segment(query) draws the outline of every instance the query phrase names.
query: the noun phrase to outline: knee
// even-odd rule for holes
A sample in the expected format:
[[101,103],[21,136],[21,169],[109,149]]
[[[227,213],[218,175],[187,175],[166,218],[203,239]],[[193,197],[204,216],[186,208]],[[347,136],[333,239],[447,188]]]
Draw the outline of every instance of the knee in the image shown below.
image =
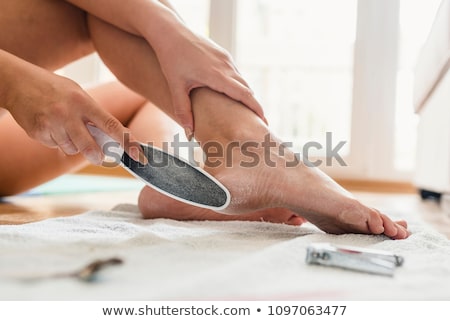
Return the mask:
[[24,192],[28,190],[28,186],[18,183],[12,182],[11,181],[9,185],[7,181],[4,185],[2,180],[2,186],[0,186],[0,198],[5,197],[14,196]]
[[[24,9],[22,21],[30,16],[38,17],[39,24],[33,25],[26,29],[26,34],[22,35],[21,47],[17,50],[25,48],[25,52],[22,51],[18,56],[24,56],[25,59],[46,69],[54,70],[62,67],[93,52],[94,49],[86,22],[86,12],[75,6],[65,1],[42,1],[39,6],[31,5],[36,10]],[[41,42],[45,38],[45,45]]]

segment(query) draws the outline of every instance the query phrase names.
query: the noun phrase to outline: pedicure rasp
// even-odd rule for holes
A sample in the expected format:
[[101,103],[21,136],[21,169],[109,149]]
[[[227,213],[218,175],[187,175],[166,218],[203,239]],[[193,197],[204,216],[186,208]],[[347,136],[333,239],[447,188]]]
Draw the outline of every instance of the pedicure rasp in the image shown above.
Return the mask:
[[116,162],[118,163],[133,175],[154,189],[170,197],[188,204],[214,210],[220,210],[226,208],[230,202],[230,193],[220,182],[208,173],[199,167],[191,164],[183,159],[153,146],[139,143],[148,161],[146,166],[132,159],[121,147],[119,143],[115,141],[98,128],[87,124],[88,129],[98,145],[102,147],[104,153],[107,157],[112,155]]

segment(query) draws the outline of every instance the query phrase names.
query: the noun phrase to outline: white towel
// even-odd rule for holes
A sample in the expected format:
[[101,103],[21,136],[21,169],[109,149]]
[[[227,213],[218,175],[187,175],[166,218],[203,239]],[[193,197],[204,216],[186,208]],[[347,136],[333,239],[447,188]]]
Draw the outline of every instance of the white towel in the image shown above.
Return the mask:
[[[298,227],[260,222],[183,222],[165,219],[145,220],[141,218],[136,206],[124,204],[109,211],[92,211],[77,216],[52,219],[34,223],[12,226],[0,226],[0,299],[5,300],[445,300],[450,299],[450,240],[432,229],[413,215],[407,217],[413,234],[407,240],[391,240],[382,236],[354,235],[327,235],[309,224]],[[313,242],[325,242],[391,251],[406,258],[404,265],[396,270],[394,278],[327,267],[305,264],[306,247]],[[119,256],[125,263],[100,272],[98,280],[92,283],[84,283],[72,278],[46,279],[39,282],[23,282],[22,277],[51,273],[70,272],[94,260]]]

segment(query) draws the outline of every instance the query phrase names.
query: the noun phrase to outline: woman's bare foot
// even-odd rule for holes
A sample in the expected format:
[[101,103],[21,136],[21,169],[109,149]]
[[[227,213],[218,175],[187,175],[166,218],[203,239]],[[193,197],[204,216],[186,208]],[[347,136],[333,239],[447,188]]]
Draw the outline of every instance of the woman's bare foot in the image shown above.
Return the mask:
[[265,124],[247,108],[223,95],[205,88],[194,90],[191,96],[196,126],[195,136],[200,143],[206,155],[205,165],[204,169],[210,173],[229,189],[231,196],[231,203],[222,213],[233,215],[227,216],[210,211],[190,206],[157,196],[145,188],[141,194],[139,205],[145,217],[154,217],[156,212],[161,216],[177,219],[234,220],[240,219],[265,220],[275,222],[288,222],[293,219],[296,225],[304,220],[295,217],[296,213],[322,230],[328,233],[339,234],[346,233],[383,234],[394,239],[402,239],[408,237],[407,224],[403,221],[395,222],[383,214],[358,202],[353,196],[317,168],[305,166],[293,152],[282,146],[282,142],[273,136]]
[[[377,210],[368,207],[360,203],[347,191],[318,169],[313,167],[309,167],[299,161],[294,167],[294,155],[286,150],[282,156],[274,152],[270,152],[271,160],[277,165],[269,166],[263,159],[267,152],[262,148],[251,151],[260,156],[260,163],[251,168],[241,167],[242,156],[238,152],[233,158],[233,165],[229,167],[225,166],[213,169],[205,168],[227,187],[231,194],[231,204],[222,212],[229,214],[244,213],[250,210],[270,208],[287,208],[291,211],[297,213],[325,232],[335,234],[351,233],[374,234],[383,234],[395,239],[402,239],[409,236],[406,222],[402,221],[395,222]],[[276,139],[271,140],[276,150],[280,144]]]
[[[243,158],[241,154],[237,153],[233,156],[233,166],[223,166],[212,169],[205,166],[205,170],[211,173],[228,188],[231,194],[231,204],[222,212],[227,214],[246,213],[250,211],[278,208],[289,209],[288,213],[297,213],[310,222],[325,232],[335,234],[352,233],[375,234],[383,234],[394,239],[402,239],[409,236],[406,222],[402,221],[394,222],[385,215],[360,203],[348,192],[317,168],[309,167],[300,162],[292,167],[294,155],[286,151],[282,157],[276,153],[271,153],[271,159],[276,165],[272,167],[261,160],[266,152],[262,149],[252,151],[260,156],[261,163],[251,168],[243,167],[241,162]],[[276,142],[275,149],[279,146]]]
[[138,202],[140,210],[144,218],[150,219],[155,218],[166,218],[180,220],[200,220],[223,221],[229,221],[233,220],[242,221],[261,221],[273,223],[280,223],[298,226],[307,221],[305,219],[286,209],[276,208],[261,210],[244,214],[230,215],[221,214],[208,209],[192,206],[173,199],[154,190],[146,186],[141,190]]
[[[385,215],[360,203],[348,192],[317,168],[307,166],[289,149],[282,147],[282,142],[276,138],[262,121],[247,108],[223,95],[207,89],[196,89],[191,96],[196,124],[202,124],[196,128],[196,137],[208,157],[208,141],[217,145],[210,154],[215,157],[205,159],[205,168],[228,188],[231,194],[231,205],[223,212],[231,214],[242,213],[269,208],[286,208],[298,214],[325,232],[336,234],[348,233],[383,234],[395,239],[401,239],[409,237],[405,221],[394,222]],[[217,146],[222,146],[223,158],[217,157]]]

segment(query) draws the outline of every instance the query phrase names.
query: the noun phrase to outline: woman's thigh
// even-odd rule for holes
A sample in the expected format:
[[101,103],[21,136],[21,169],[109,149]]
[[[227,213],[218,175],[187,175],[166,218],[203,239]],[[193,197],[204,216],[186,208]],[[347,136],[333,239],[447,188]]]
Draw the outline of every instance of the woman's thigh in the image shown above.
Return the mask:
[[55,70],[94,51],[86,24],[86,13],[80,9],[62,0],[0,0],[0,48],[34,64],[50,70]]

